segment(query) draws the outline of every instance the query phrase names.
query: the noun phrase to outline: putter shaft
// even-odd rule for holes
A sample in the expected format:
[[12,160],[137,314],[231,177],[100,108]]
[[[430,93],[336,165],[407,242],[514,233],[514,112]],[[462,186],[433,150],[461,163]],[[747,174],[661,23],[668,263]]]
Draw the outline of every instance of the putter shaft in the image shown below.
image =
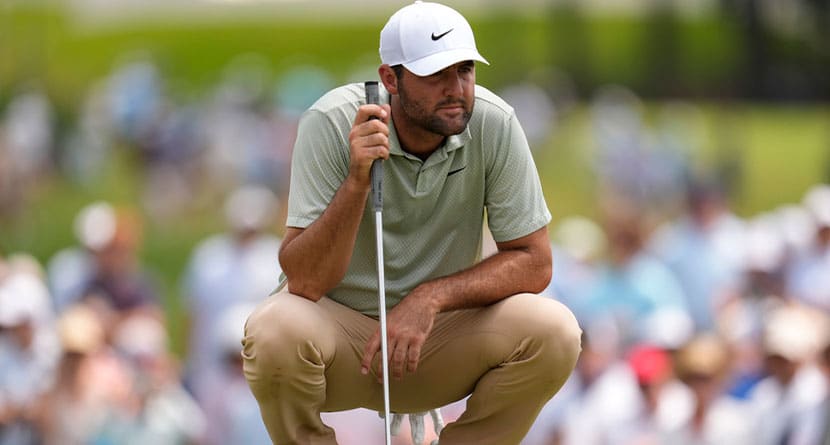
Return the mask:
[[[382,379],[383,385],[385,435],[386,445],[391,445],[391,416],[389,389],[389,359],[386,320],[386,308],[383,249],[382,198],[382,182],[383,176],[382,161],[378,159],[373,162],[371,170],[372,203],[375,214],[376,247],[377,255],[379,300],[378,309],[380,322],[381,340]],[[378,81],[367,81],[364,85],[367,104],[379,104]]]

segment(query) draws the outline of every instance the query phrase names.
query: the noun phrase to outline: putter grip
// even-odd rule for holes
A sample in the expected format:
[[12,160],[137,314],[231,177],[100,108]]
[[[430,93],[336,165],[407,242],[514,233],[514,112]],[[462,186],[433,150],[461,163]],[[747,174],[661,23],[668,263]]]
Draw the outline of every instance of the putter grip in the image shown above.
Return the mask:
[[[371,167],[371,189],[373,208],[376,211],[381,210],[383,201],[382,194],[382,189],[383,169],[382,160],[376,158]],[[379,104],[378,81],[365,81],[365,95],[367,104]],[[369,119],[379,119],[373,116]]]

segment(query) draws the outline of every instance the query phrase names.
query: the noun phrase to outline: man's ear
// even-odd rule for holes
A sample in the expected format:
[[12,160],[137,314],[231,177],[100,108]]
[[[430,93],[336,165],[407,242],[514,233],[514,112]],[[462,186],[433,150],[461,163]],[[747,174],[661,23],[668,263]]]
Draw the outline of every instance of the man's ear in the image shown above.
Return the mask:
[[398,87],[397,85],[398,81],[397,76],[391,66],[387,64],[382,64],[378,69],[379,77],[385,88],[390,94],[394,95],[398,94]]

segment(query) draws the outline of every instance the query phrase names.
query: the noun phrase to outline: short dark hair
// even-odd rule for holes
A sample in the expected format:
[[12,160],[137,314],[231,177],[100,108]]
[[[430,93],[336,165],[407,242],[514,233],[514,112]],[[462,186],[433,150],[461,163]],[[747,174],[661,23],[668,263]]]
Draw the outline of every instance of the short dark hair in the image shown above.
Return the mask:
[[392,69],[395,73],[398,80],[401,80],[404,71],[404,67],[402,64],[399,64],[391,66]]

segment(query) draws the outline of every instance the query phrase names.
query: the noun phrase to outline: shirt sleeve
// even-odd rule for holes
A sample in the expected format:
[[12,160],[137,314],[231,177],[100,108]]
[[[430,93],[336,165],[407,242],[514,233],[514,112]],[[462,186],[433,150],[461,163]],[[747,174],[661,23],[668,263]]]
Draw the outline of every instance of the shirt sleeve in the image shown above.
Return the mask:
[[286,225],[289,227],[306,228],[321,215],[348,174],[349,156],[349,146],[342,136],[341,124],[334,122],[324,113],[313,109],[306,112],[301,118],[292,157],[290,184]]
[[487,209],[488,224],[496,242],[510,241],[528,235],[545,226],[551,221],[551,215],[547,207],[537,170],[524,132],[514,112],[505,120],[501,138],[493,137],[494,142],[491,153],[491,162],[487,167],[485,204]]

